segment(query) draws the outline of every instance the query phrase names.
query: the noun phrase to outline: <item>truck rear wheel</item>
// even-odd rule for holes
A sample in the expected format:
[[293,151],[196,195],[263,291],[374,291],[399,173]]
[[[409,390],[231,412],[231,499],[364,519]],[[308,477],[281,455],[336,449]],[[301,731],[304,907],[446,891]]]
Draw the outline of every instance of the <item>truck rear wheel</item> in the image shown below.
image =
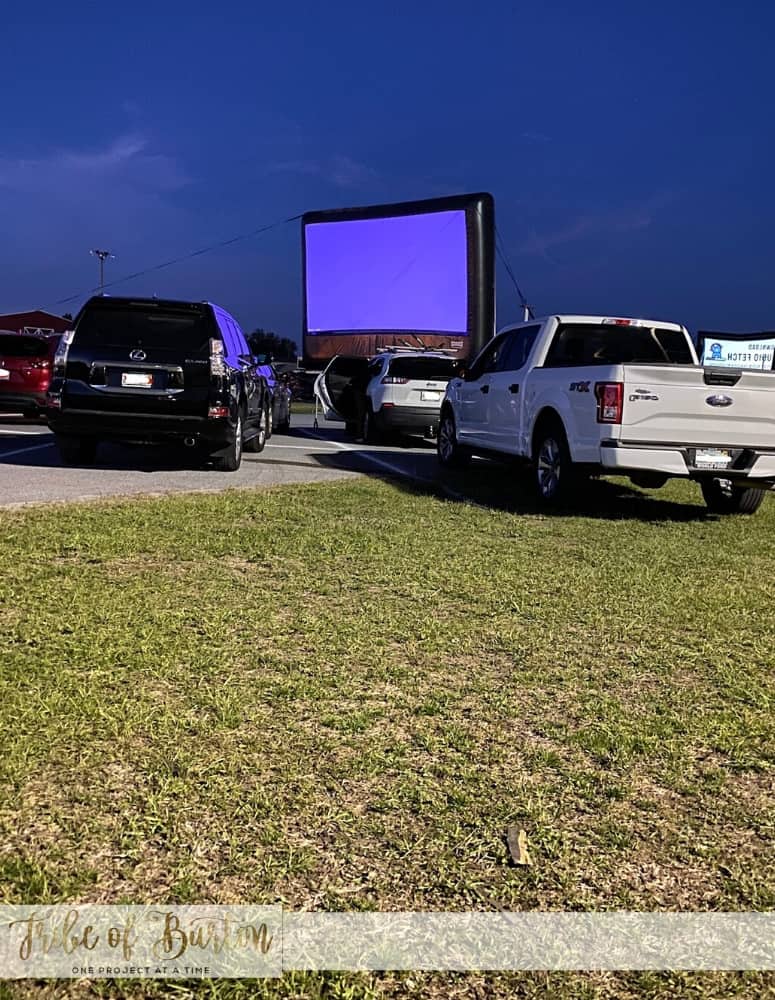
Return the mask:
[[721,479],[710,479],[701,482],[701,490],[708,509],[713,513],[725,515],[734,514],[754,514],[764,501],[765,491],[751,488],[736,486],[729,480]]
[[578,480],[571,457],[565,433],[559,424],[551,423],[545,425],[536,435],[533,453],[533,465],[534,485],[539,502],[547,506],[556,506],[569,499],[574,485]]
[[659,472],[641,471],[630,473],[630,481],[636,486],[643,489],[661,489],[667,482],[669,477]]

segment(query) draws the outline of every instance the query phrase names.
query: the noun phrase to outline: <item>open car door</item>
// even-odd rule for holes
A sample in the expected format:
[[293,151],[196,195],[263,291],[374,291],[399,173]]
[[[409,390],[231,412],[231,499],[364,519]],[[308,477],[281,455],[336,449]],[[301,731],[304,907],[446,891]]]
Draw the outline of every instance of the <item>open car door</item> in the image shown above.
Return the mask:
[[337,420],[349,423],[357,420],[358,412],[356,400],[356,390],[353,385],[354,380],[358,380],[364,388],[370,359],[344,355],[337,355],[317,378],[314,385],[315,400],[322,406],[324,420]]

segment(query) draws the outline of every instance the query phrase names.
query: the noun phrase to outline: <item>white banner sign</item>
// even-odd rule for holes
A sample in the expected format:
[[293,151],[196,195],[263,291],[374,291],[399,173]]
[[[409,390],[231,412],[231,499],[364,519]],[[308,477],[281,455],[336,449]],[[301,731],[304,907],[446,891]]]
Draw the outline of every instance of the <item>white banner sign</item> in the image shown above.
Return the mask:
[[773,359],[775,355],[775,340],[771,339],[767,340],[753,339],[749,341],[741,340],[730,340],[705,338],[703,348],[702,365],[708,367],[725,367],[741,369],[766,370],[771,370],[773,366]]
[[291,970],[775,970],[775,914],[769,913],[305,913],[284,912],[279,906],[0,906],[0,976],[4,978],[273,978]]

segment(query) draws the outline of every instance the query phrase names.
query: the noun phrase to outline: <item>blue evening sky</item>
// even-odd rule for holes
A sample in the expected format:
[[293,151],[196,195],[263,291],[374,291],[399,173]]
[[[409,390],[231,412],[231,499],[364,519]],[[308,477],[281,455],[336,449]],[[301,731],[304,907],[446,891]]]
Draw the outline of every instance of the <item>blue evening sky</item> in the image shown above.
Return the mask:
[[[73,312],[98,280],[91,247],[108,247],[117,257],[106,265],[108,281],[307,210],[414,199],[481,190],[495,194],[497,222],[514,271],[538,314],[561,311],[645,315],[712,329],[775,329],[772,271],[775,236],[772,43],[775,38],[775,5],[763,2],[534,2],[426,0],[384,2],[261,2],[96,4],[10,1],[4,5],[0,108],[0,312],[43,306]],[[301,340],[300,223],[292,224],[116,286],[113,292],[212,299],[231,309],[245,327],[263,326]],[[498,323],[520,318],[516,296],[502,266],[498,271]]]

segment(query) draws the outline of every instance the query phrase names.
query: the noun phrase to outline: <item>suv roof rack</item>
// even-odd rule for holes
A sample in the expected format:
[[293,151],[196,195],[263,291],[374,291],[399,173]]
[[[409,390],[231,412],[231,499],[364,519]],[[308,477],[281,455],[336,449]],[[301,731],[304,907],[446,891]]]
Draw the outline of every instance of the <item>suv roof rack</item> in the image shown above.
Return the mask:
[[416,354],[429,353],[446,354],[457,355],[455,349],[430,346],[426,346],[420,347],[392,345],[378,348],[375,352],[375,356],[385,353],[411,353]]

